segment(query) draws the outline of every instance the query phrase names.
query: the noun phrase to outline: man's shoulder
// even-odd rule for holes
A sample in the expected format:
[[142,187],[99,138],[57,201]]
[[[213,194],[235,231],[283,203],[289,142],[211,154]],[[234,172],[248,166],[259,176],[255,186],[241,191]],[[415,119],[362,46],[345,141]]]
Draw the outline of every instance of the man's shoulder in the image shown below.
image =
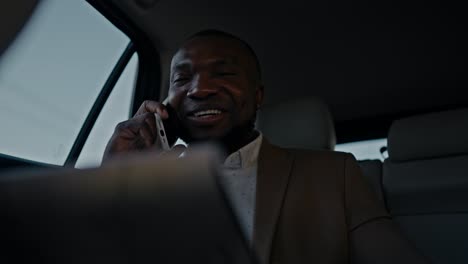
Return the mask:
[[347,158],[351,155],[350,153],[335,151],[330,150],[310,149],[290,148],[283,148],[284,150],[289,152],[295,155],[296,156],[321,156],[333,159],[340,159]]
[[342,172],[347,163],[351,162],[352,163],[356,161],[354,157],[351,153],[340,152],[328,150],[310,149],[290,148],[278,146],[270,143],[266,140],[263,140],[259,155],[259,160],[263,161],[262,164],[266,166],[274,166],[279,164],[272,164],[276,162],[284,164],[291,164],[294,168],[302,170],[318,172],[323,173],[323,172],[332,173]]
[[354,156],[349,153],[327,150],[314,150],[306,149],[288,148],[284,149],[292,155],[296,165],[303,167],[310,167],[323,170],[330,170],[330,168],[344,168],[347,161],[355,161]]
[[[343,184],[351,166],[355,161],[354,157],[349,153],[326,150],[303,149],[297,148],[288,148],[272,145],[267,148],[272,151],[261,158],[265,161],[260,165],[264,166],[278,168],[288,166],[289,175],[292,180],[291,184],[295,186],[309,186],[307,190],[316,189],[312,186],[320,186],[315,192],[320,193],[328,192],[333,193],[340,192],[344,192]],[[274,156],[279,157],[287,157],[280,160],[284,162],[277,162],[277,158],[267,159]]]
[[276,148],[280,152],[288,153],[290,155],[295,159],[315,159],[335,161],[343,161],[347,159],[351,159],[354,160],[354,156],[350,153],[328,150],[314,149],[310,149],[292,148],[282,147],[275,145],[271,144],[272,148]]

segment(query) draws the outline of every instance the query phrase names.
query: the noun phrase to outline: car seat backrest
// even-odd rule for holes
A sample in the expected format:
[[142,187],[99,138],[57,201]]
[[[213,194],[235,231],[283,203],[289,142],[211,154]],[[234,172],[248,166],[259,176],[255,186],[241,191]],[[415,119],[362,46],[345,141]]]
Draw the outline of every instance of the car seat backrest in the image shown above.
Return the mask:
[[307,149],[320,149],[333,150],[336,143],[336,138],[332,116],[326,104],[318,98],[312,97],[307,97],[265,106],[259,109],[257,124],[257,128],[274,144],[284,147]]
[[380,161],[376,159],[374,160],[363,160],[359,161],[359,164],[361,168],[363,174],[370,184],[372,188],[375,192],[378,198],[382,203],[382,204],[385,208],[385,202],[383,193],[382,180],[382,169],[383,171],[381,159]]
[[388,145],[389,157],[384,161],[383,180],[383,186],[389,211],[416,246],[436,263],[468,263],[468,108],[460,109],[429,114],[402,119],[393,123],[388,136]]

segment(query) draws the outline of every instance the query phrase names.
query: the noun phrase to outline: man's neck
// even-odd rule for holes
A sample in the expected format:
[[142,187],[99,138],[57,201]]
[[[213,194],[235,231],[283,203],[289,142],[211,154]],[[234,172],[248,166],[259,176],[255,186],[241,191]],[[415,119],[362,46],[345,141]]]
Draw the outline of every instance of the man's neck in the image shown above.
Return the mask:
[[259,132],[255,130],[251,130],[250,132],[245,134],[246,135],[240,136],[227,138],[223,140],[222,145],[227,155],[228,155],[238,150],[251,142],[257,138],[259,134]]

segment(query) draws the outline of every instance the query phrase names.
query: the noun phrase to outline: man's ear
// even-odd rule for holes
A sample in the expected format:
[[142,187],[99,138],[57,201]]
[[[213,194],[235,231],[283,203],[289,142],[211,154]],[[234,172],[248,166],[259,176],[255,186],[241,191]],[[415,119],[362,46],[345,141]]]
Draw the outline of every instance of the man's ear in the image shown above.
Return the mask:
[[257,86],[256,93],[256,108],[259,109],[263,102],[264,94],[264,86],[261,84]]

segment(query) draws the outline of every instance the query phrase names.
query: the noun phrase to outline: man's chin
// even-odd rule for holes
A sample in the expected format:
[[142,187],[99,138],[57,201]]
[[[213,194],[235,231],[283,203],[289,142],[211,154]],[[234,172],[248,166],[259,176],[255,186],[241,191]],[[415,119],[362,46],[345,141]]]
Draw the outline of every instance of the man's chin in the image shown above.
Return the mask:
[[192,131],[189,133],[185,133],[181,135],[180,134],[180,138],[185,141],[183,142],[189,143],[193,143],[214,142],[219,142],[223,140],[229,133],[227,132],[215,130],[205,130],[203,131]]
[[187,143],[195,143],[212,142],[217,143],[225,147],[227,151],[232,151],[236,148],[245,143],[254,130],[254,125],[255,119],[253,118],[248,122],[247,122],[242,125],[233,127],[229,126],[229,127],[221,126],[209,128],[191,127],[188,129],[182,129],[186,132],[184,134],[180,134],[179,137]]

